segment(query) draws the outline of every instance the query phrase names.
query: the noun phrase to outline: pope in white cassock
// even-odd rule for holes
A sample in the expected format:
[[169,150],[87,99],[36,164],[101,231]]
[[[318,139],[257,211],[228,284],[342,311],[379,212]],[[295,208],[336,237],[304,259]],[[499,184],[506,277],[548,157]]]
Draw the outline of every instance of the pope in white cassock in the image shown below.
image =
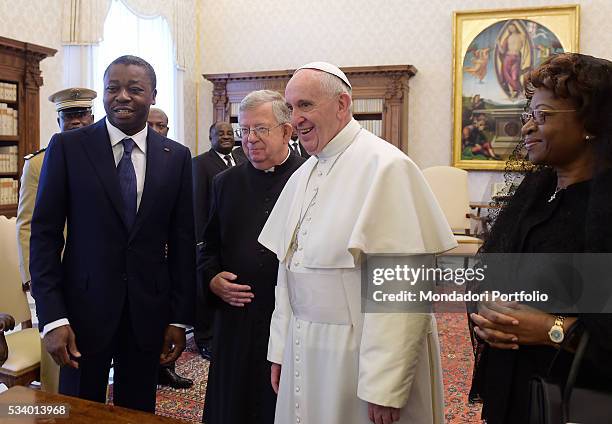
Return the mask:
[[443,423],[443,395],[436,322],[433,315],[412,313],[363,313],[361,309],[361,264],[365,254],[389,254],[401,256],[432,254],[450,249],[456,245],[450,229],[433,195],[416,165],[401,151],[361,127],[351,114],[351,85],[345,74],[335,66],[321,61],[300,67],[288,83],[284,97],[292,109],[292,122],[304,147],[312,156],[289,179],[259,238],[260,243],[272,250],[280,261],[276,291],[276,304],[271,323],[268,358],[272,362],[271,381],[278,394],[275,423],[321,424],[402,423]]

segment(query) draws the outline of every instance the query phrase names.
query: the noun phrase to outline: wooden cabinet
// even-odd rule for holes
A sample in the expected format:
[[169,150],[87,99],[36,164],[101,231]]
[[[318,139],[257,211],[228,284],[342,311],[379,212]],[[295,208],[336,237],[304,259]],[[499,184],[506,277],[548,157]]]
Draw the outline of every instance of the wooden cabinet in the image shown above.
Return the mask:
[[[6,190],[11,181],[15,190],[23,168],[23,157],[27,154],[38,150],[40,145],[39,102],[39,88],[43,83],[39,64],[42,59],[55,54],[56,50],[3,37],[0,37],[0,135],[0,162],[5,164],[0,173],[0,185]],[[8,196],[9,203],[3,194],[0,204],[0,215],[15,216],[17,208],[16,195]]]
[[[389,66],[341,67],[353,86],[353,115],[367,129],[396,146],[407,153],[408,123],[408,93],[409,79],[415,75],[417,71],[413,65],[394,65]],[[216,74],[204,74],[205,78],[213,83],[213,120],[237,123],[238,105],[247,94],[254,90],[269,89],[278,91],[284,95],[284,89],[294,70]]]

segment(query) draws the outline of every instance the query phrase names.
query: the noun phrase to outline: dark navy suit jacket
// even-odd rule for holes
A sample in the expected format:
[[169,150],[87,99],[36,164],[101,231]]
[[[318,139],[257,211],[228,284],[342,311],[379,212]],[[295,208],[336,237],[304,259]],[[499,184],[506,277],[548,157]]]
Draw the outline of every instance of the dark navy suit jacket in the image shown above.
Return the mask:
[[[146,172],[143,193],[133,228],[129,232],[124,222],[122,201],[116,169],[105,118],[90,126],[54,135],[46,152],[32,221],[31,254],[32,292],[35,298],[41,331],[45,324],[67,317],[76,335],[76,343],[82,353],[92,353],[107,347],[112,341],[126,307],[139,345],[143,349],[161,349],[164,328],[171,323],[192,324],[195,305],[195,272],[191,158],[188,148],[149,129],[147,137]],[[64,249],[63,228],[66,221],[67,233]]]
[[[228,169],[228,165],[223,161],[215,151],[211,148],[210,150],[193,158],[192,163],[193,183],[193,187],[196,240],[198,242],[202,241],[205,227],[208,221],[211,199],[212,180],[218,174]],[[232,150],[232,155],[237,165],[247,160],[241,148]]]

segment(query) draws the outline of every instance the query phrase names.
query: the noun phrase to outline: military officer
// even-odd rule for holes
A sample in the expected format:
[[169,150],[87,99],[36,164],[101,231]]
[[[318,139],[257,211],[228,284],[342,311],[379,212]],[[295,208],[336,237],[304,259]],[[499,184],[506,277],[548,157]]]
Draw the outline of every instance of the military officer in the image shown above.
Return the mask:
[[[17,219],[19,260],[22,283],[28,285],[30,281],[29,264],[31,221],[35,203],[40,175],[46,148],[42,148],[36,152],[26,155],[21,180]],[[94,90],[83,88],[68,88],[50,95],[49,100],[55,104],[58,113],[57,120],[59,127],[62,132],[90,125],[95,121],[92,112],[92,103],[97,94]],[[57,393],[58,388],[59,368],[43,347],[41,354],[41,382],[45,391]]]

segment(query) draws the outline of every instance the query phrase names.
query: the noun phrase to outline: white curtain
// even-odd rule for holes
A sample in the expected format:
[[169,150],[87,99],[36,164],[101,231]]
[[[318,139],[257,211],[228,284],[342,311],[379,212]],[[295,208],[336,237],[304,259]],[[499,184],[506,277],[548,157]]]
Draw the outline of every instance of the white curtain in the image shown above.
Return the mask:
[[[104,38],[104,31],[105,19],[114,0],[62,0],[62,45],[91,45],[99,43]],[[169,24],[173,42],[175,62],[179,68],[184,68],[186,63],[184,49],[185,36],[184,31],[185,23],[195,11],[190,10],[186,2],[182,0],[122,0],[123,4],[134,14],[141,18],[154,18],[160,16],[164,17]]]
[[150,63],[156,72],[158,93],[155,106],[165,111],[168,116],[170,129],[169,138],[177,139],[176,103],[176,70],[172,41],[169,26],[165,19],[160,16],[153,18],[142,18],[135,15],[120,0],[113,0],[104,24],[103,41],[93,48],[93,75],[94,89],[100,94],[94,103],[94,113],[98,118],[105,115],[102,101],[103,93],[103,75],[106,68],[113,60],[122,55],[130,54],[141,57]]
[[77,87],[94,88],[93,59],[93,45],[67,45],[63,47],[63,87]]

